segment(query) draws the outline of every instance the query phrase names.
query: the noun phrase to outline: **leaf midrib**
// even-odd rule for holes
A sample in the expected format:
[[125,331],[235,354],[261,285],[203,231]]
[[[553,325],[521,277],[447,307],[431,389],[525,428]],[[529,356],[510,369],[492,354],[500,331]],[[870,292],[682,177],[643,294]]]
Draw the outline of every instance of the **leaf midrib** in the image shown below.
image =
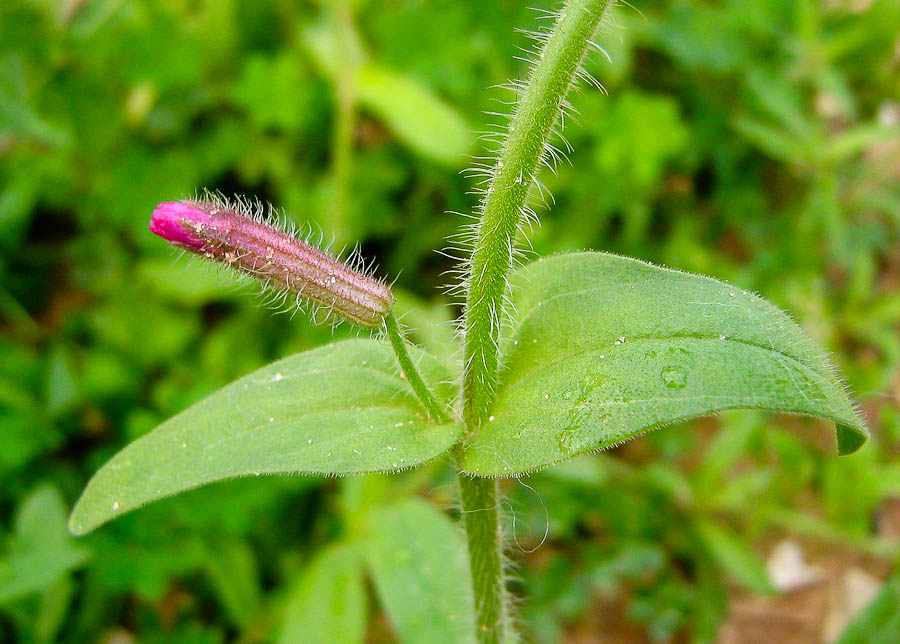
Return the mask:
[[[713,341],[717,343],[732,342],[759,349],[788,359],[808,371],[831,382],[830,374],[820,372],[801,360],[772,347],[733,337],[723,339],[718,336],[711,336],[700,334],[683,334],[655,335],[654,334],[627,338],[627,342],[631,343],[645,341],[659,341],[677,339],[689,339],[709,341]],[[501,395],[518,386],[524,381],[554,366],[573,358],[588,354],[614,350],[616,346],[614,341],[610,343],[592,347],[565,355],[543,364],[538,368],[524,373],[519,378],[507,385],[502,386],[498,395],[498,400]]]

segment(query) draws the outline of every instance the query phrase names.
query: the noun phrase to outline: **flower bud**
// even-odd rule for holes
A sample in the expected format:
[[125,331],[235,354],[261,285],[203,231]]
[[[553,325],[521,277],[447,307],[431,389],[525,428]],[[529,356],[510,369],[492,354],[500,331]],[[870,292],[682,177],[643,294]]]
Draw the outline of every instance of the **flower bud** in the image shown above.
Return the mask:
[[335,259],[326,253],[251,216],[226,205],[207,201],[186,201],[160,203],[153,212],[149,228],[151,232],[190,252],[234,268],[284,292],[294,296],[297,304],[308,300],[363,327],[372,328],[380,325],[392,306],[393,296],[389,287]]

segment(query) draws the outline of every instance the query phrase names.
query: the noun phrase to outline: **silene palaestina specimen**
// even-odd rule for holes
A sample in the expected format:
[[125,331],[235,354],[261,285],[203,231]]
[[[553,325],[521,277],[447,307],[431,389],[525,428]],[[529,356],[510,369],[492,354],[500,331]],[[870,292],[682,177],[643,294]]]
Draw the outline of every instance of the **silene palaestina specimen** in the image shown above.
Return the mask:
[[[360,576],[367,569],[402,640],[414,637],[416,611],[424,611],[450,642],[498,643],[516,641],[504,576],[504,544],[496,479],[521,476],[576,456],[609,447],[674,422],[738,407],[802,414],[835,421],[839,453],[852,453],[867,439],[867,430],[824,354],[786,314],[758,296],[727,283],[601,252],[577,252],[516,264],[516,253],[532,217],[528,203],[541,164],[553,164],[559,153],[551,144],[584,57],[610,6],[608,0],[569,0],[553,19],[552,28],[536,34],[537,48],[527,79],[512,84],[517,98],[494,161],[482,167],[485,182],[474,225],[464,233],[459,288],[465,307],[458,336],[463,363],[461,383],[455,383],[452,367],[407,342],[393,312],[394,296],[385,283],[278,229],[260,216],[213,196],[162,204],[154,211],[150,230],[183,249],[256,278],[284,300],[373,331],[372,336],[338,342],[280,360],[230,384],[124,448],[95,474],[72,513],[70,529],[80,535],[146,503],[225,478],[266,474],[300,473],[336,476],[404,471],[445,455],[456,467],[464,541],[444,514],[422,502],[404,502],[376,512],[354,548],[327,553],[328,569],[348,575],[349,588],[361,588]],[[422,554],[437,547],[439,561],[429,566]],[[396,599],[402,588],[412,589],[406,602]],[[363,640],[357,632],[343,636],[348,642]],[[391,558],[403,548],[407,558]]]

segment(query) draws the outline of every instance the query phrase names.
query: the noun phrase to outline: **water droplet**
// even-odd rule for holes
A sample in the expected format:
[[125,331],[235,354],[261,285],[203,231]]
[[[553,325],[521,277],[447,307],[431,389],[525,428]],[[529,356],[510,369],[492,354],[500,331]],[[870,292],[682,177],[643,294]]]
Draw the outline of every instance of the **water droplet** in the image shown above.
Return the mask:
[[565,452],[570,454],[591,449],[592,445],[592,432],[584,430],[577,426],[571,426],[559,434],[557,438],[560,449]]
[[575,444],[577,439],[576,435],[579,430],[576,428],[568,428],[561,432],[557,437],[560,449],[565,452],[572,452],[576,450]]
[[664,368],[661,373],[661,377],[664,385],[670,389],[681,389],[685,387],[687,383],[687,377],[684,369],[676,366],[670,366]]

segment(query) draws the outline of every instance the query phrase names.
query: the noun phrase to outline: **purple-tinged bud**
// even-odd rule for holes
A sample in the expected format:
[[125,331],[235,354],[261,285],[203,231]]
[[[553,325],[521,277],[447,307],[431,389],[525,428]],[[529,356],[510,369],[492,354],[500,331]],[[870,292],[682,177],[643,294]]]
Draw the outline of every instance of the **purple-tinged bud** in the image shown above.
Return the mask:
[[305,298],[368,329],[379,326],[393,304],[393,295],[389,287],[335,259],[326,253],[253,217],[221,204],[205,201],[163,202],[154,210],[149,227],[150,231],[186,250],[216,262],[223,263],[294,296],[298,304]]

